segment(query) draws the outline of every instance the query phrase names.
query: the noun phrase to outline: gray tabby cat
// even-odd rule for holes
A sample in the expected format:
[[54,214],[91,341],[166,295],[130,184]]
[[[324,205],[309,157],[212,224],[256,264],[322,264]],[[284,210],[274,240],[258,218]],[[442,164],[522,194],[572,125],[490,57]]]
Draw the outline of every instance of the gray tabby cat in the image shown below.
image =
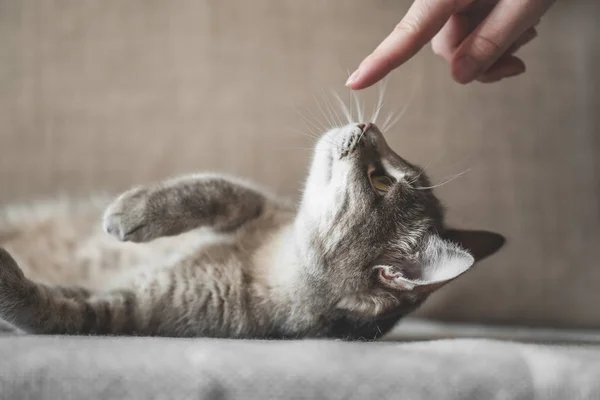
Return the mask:
[[404,315],[418,307],[432,292],[467,271],[476,260],[490,255],[502,247],[503,237],[492,233],[449,230],[443,224],[443,209],[431,190],[425,173],[393,152],[377,127],[372,124],[350,124],[330,130],[319,139],[299,210],[261,189],[237,179],[214,175],[193,175],[127,191],[111,203],[103,214],[103,233],[96,222],[103,203],[88,202],[6,209],[0,229],[0,244],[11,252],[0,248],[0,317],[24,331],[39,334],[89,334],[253,338],[333,337],[374,339],[388,331]]

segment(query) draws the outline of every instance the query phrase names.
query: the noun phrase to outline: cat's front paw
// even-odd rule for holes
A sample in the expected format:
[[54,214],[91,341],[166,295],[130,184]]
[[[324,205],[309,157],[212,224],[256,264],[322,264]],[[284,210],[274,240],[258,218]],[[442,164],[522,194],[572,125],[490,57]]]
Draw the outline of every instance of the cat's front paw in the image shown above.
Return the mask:
[[122,241],[143,242],[149,241],[157,237],[152,230],[149,215],[149,191],[144,188],[135,188],[124,193],[108,206],[103,217],[103,227],[104,231]]

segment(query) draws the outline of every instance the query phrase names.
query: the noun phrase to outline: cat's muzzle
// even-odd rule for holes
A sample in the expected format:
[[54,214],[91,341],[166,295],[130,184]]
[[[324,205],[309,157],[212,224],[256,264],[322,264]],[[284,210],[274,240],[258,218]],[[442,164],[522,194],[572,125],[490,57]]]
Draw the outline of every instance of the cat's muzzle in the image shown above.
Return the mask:
[[370,122],[367,124],[361,123],[356,125],[350,132],[343,137],[342,142],[340,149],[340,159],[345,157],[354,152],[357,148],[365,146],[365,137],[369,130],[374,125]]

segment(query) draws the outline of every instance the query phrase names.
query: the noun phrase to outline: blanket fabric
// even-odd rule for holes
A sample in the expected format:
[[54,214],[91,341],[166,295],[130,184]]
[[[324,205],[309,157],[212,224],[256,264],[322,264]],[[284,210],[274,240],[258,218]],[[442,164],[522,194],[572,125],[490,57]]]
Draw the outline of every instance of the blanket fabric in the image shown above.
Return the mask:
[[255,341],[208,339],[65,337],[14,335],[0,336],[0,399],[248,399],[426,399],[571,399],[600,399],[600,346],[549,346],[477,339],[456,339],[419,342],[380,342],[366,343],[313,340],[283,341]]

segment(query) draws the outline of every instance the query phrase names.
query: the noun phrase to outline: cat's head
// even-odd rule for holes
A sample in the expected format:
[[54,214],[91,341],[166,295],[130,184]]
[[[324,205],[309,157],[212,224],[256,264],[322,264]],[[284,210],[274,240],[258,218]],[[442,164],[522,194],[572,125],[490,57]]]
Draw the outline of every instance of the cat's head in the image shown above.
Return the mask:
[[446,229],[443,222],[443,208],[430,188],[431,184],[424,171],[401,157],[390,148],[377,126],[370,124],[351,124],[331,130],[321,137],[317,144],[296,224],[302,247],[301,251],[310,267],[309,274],[315,279],[325,283],[324,287],[336,300],[336,307],[362,317],[372,317],[394,310],[412,310],[437,289],[465,272],[478,260],[495,252],[502,246],[504,239],[499,235],[487,232],[471,232]]

